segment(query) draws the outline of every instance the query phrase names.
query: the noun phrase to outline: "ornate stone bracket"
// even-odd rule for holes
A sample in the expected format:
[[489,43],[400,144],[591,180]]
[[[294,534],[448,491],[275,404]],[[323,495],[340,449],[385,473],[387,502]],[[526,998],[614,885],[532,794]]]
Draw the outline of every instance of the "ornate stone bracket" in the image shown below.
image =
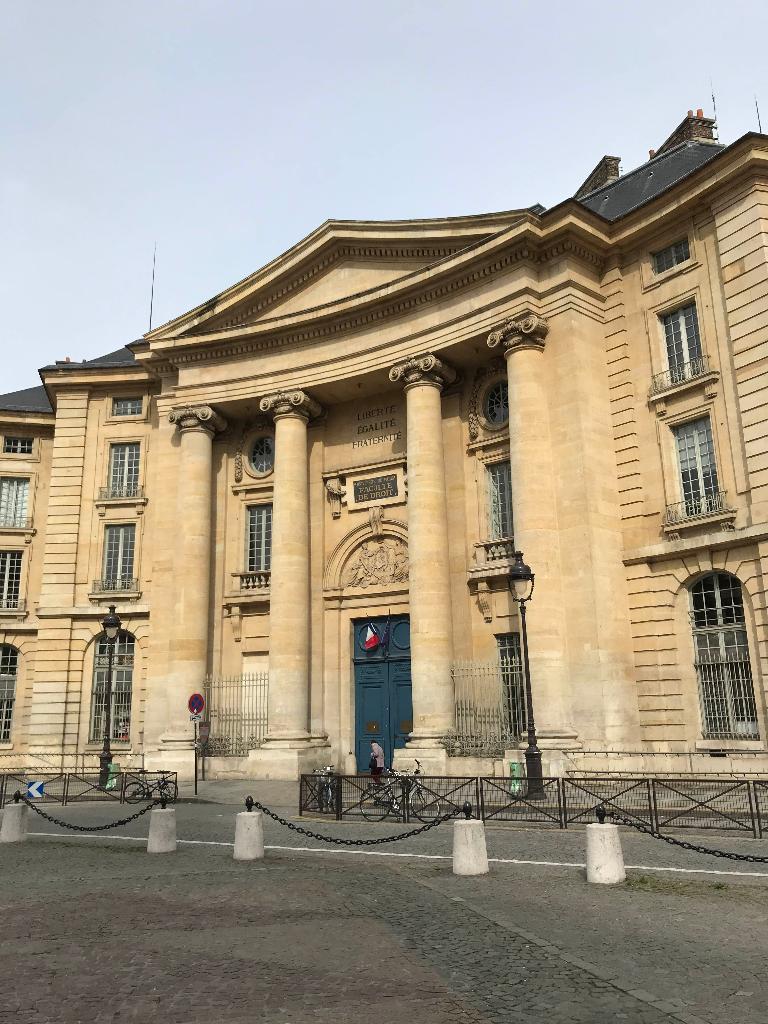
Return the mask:
[[487,340],[488,347],[493,348],[501,345],[506,356],[513,351],[527,349],[543,350],[549,327],[546,319],[530,311],[526,311],[519,316],[506,319],[501,326],[490,333]]
[[259,403],[261,411],[276,418],[292,415],[302,417],[308,420],[319,416],[322,411],[321,406],[305,392],[301,390],[278,391],[262,398]]
[[174,409],[169,413],[169,422],[176,425],[180,432],[191,430],[201,430],[213,435],[217,432],[223,431],[226,427],[226,420],[211,407],[206,405],[185,406]]
[[415,356],[394,365],[389,372],[389,377],[391,381],[396,383],[402,381],[406,391],[411,387],[419,385],[431,385],[441,389],[453,383],[457,378],[456,371],[432,354],[428,353],[420,356]]

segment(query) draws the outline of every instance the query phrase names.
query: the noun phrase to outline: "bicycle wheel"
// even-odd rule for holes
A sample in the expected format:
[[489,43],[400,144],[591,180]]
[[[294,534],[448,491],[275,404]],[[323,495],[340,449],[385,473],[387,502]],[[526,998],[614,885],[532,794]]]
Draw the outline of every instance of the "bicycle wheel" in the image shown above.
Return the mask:
[[415,786],[411,792],[410,799],[410,813],[422,822],[427,822],[433,820],[441,815],[442,811],[442,807],[440,799],[434,794],[424,789],[420,786]]
[[169,779],[160,779],[158,786],[158,795],[161,800],[164,796],[168,803],[175,803],[178,796],[178,787],[176,782]]
[[392,806],[390,794],[382,787],[382,792],[376,792],[375,788],[371,787],[364,794],[360,802],[360,810],[363,817],[368,821],[381,821],[389,815]]
[[138,781],[126,784],[124,792],[124,799],[126,803],[132,804],[136,804],[149,799],[145,786],[142,782]]

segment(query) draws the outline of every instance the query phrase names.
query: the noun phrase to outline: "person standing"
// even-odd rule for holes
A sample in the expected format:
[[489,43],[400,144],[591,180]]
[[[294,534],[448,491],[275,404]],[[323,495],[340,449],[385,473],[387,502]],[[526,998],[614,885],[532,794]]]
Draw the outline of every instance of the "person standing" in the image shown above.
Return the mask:
[[371,776],[377,778],[383,774],[385,766],[385,757],[383,747],[376,741],[371,739],[371,752],[369,765]]

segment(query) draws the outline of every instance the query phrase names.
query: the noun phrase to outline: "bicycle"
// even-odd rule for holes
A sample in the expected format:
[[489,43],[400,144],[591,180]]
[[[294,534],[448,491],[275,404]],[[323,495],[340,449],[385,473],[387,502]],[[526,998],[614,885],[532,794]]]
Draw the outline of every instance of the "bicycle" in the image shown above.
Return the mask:
[[315,794],[317,801],[317,806],[320,813],[335,813],[336,807],[336,797],[338,781],[334,776],[335,770],[333,766],[330,765],[314,769],[312,774],[321,777]]
[[[367,821],[382,821],[392,813],[399,818],[405,818],[404,810],[407,809],[408,815],[426,823],[441,815],[442,811],[442,804],[439,796],[424,786],[419,779],[421,772],[421,763],[416,759],[416,769],[411,773],[401,773],[389,768],[385,777],[387,781],[383,784],[370,783],[360,801],[360,812]],[[405,808],[403,804],[403,792],[405,796]]]
[[125,803],[136,804],[141,802],[165,799],[169,803],[173,803],[177,800],[178,794],[177,782],[168,775],[164,775],[159,778],[147,779],[138,779],[126,783],[123,796]]

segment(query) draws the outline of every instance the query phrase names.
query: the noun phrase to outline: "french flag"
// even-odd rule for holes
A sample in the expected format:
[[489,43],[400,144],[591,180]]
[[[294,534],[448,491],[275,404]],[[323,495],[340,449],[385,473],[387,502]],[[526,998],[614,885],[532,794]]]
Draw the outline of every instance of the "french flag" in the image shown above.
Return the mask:
[[366,628],[363,640],[363,648],[367,651],[375,650],[379,646],[381,641],[378,633],[373,625],[369,623]]

